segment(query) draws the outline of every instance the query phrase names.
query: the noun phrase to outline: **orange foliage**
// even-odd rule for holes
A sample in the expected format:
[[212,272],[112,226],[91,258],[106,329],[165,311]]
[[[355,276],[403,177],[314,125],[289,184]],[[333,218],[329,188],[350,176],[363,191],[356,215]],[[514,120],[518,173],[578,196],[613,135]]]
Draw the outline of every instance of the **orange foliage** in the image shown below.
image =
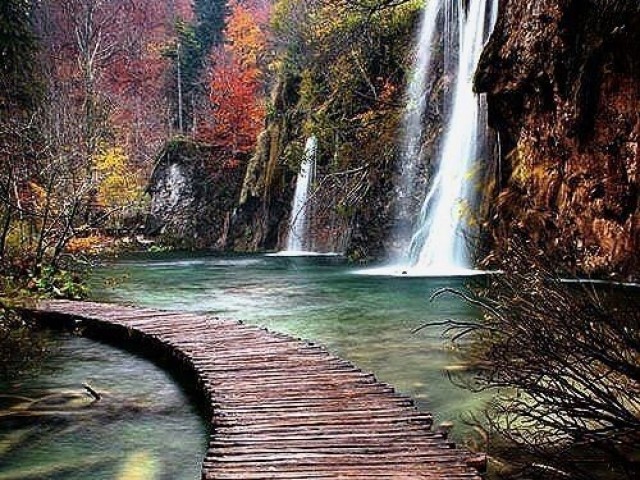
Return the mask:
[[75,237],[69,240],[65,250],[69,253],[87,253],[92,254],[99,253],[104,250],[105,246],[110,243],[112,243],[112,239],[100,234],[95,234],[84,237]]
[[267,42],[267,38],[265,26],[268,18],[266,10],[246,4],[238,0],[235,0],[230,3],[230,14],[224,32],[226,43],[226,50],[230,52],[241,64],[247,68],[257,68],[261,57],[266,49]]
[[240,64],[235,56],[223,49],[219,49],[213,53],[212,58],[215,63],[210,84],[211,117],[207,119],[207,124],[200,129],[200,135],[212,142],[223,147],[233,153],[246,153],[252,150],[256,139],[264,124],[265,110],[264,101],[261,94],[261,85],[258,79],[259,73],[256,68],[247,68]]
[[254,148],[256,139],[263,127],[266,113],[264,88],[262,82],[263,77],[261,69],[268,41],[267,29],[268,15],[268,8],[265,3],[235,0],[230,3],[230,11],[224,32],[225,42],[223,46],[215,47],[210,57],[212,68],[210,72],[210,109],[200,123],[198,131],[199,139],[221,146],[233,156],[249,152]]

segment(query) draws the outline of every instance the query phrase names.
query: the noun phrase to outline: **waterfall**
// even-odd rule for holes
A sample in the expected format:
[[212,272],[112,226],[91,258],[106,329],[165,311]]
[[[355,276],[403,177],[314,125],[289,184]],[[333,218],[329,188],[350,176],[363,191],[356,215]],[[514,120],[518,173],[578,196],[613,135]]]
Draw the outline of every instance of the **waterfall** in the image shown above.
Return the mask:
[[428,2],[421,21],[418,40],[418,49],[411,79],[407,88],[406,101],[406,108],[403,120],[402,151],[402,167],[401,184],[397,190],[398,200],[396,207],[399,216],[406,215],[407,211],[411,209],[412,200],[415,196],[418,171],[422,163],[422,154],[421,150],[423,131],[423,119],[426,109],[430,86],[429,82],[434,65],[432,51],[432,45],[438,34],[438,17],[443,6],[444,0],[432,0]]
[[[404,150],[407,167],[403,169],[403,185],[415,185],[415,170],[421,161],[420,148],[424,131],[423,117],[430,91],[428,77],[434,71],[432,49],[440,30],[443,46],[445,75],[451,74],[455,81],[445,100],[446,118],[443,138],[440,143],[440,153],[433,163],[436,168],[415,225],[407,258],[408,268],[423,273],[444,274],[471,268],[471,253],[468,247],[471,223],[468,218],[474,207],[474,176],[486,149],[486,108],[484,99],[473,93],[473,78],[481,53],[495,22],[499,0],[430,0],[424,12],[419,39],[420,43],[415,65],[415,72],[408,88],[408,108],[405,117]],[[405,194],[412,195],[411,189],[407,187]],[[445,23],[440,29],[439,21]]]
[[315,163],[317,147],[317,139],[314,135],[307,139],[304,152],[304,158],[297,178],[287,241],[286,252],[302,252],[306,250],[312,250],[312,243],[309,237],[309,204],[308,206],[309,195],[315,176]]

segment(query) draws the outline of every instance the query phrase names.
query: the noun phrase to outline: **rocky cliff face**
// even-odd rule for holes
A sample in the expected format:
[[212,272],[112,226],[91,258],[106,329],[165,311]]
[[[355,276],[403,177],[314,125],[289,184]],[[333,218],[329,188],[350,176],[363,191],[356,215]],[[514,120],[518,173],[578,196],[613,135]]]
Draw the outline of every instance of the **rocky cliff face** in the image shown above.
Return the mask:
[[151,197],[150,213],[146,228],[148,234],[158,237],[165,243],[183,248],[205,248],[222,249],[226,245],[231,215],[236,203],[241,180],[240,174],[242,170],[240,166],[227,164],[218,157],[215,148],[187,141],[175,140],[165,146],[160,155],[149,182],[148,191]]
[[640,272],[640,153],[638,145],[640,138],[640,3],[636,0],[540,0],[533,2],[502,0],[496,29],[484,52],[476,79],[477,90],[488,94],[491,124],[500,134],[503,156],[497,180],[496,200],[490,225],[494,244],[517,233],[523,234],[569,270],[580,274],[638,276]]
[[300,122],[294,108],[297,98],[297,82],[287,78],[277,83],[272,91],[271,102],[274,107],[274,113],[266,128],[258,138],[255,152],[247,166],[237,208],[232,218],[232,229],[228,245],[232,249],[244,251],[274,250],[283,244],[283,239],[286,235],[289,205],[292,199],[295,179],[295,172],[288,168],[283,159],[287,145],[297,133],[296,126]]
[[[246,251],[283,249],[286,245],[292,214],[291,210],[297,175],[305,155],[304,148],[306,138],[304,127],[309,115],[300,104],[300,78],[283,76],[273,89],[271,101],[274,111],[265,129],[259,137],[255,153],[248,164],[237,208],[232,219],[229,248]],[[335,142],[334,138],[320,133],[316,167],[316,181],[312,186],[307,205],[310,239],[307,247],[319,252],[340,252],[359,258],[370,257],[373,250],[379,251],[386,232],[375,226],[381,224],[382,208],[388,202],[382,199],[388,192],[389,186],[384,189],[377,188],[380,181],[379,165],[364,163],[362,157],[354,153],[354,144]],[[363,142],[370,143],[378,139],[366,138]],[[367,192],[373,194],[365,201],[364,197]],[[387,135],[382,142],[391,141]],[[390,170],[387,164],[383,171]]]

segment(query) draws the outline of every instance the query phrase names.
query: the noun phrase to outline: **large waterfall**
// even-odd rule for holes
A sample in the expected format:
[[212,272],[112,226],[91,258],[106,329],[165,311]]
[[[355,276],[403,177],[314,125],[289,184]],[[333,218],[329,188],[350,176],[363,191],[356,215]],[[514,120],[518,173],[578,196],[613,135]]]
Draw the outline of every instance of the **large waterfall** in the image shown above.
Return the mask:
[[398,190],[399,197],[396,208],[399,215],[405,214],[411,207],[412,200],[416,192],[416,182],[418,175],[418,171],[422,163],[422,156],[423,117],[427,108],[428,93],[430,89],[430,79],[434,66],[432,51],[432,46],[438,34],[438,17],[442,8],[443,0],[430,0],[424,12],[419,32],[418,43],[418,49],[412,76],[407,88],[407,106],[403,120],[402,145],[402,167],[401,184]]
[[[474,180],[486,148],[486,109],[484,99],[473,93],[473,78],[482,50],[497,17],[498,0],[430,0],[424,12],[419,38],[419,46],[412,79],[408,88],[408,107],[405,116],[403,186],[403,196],[411,197],[415,193],[410,187],[416,183],[416,168],[422,161],[420,149],[424,132],[424,114],[431,84],[429,77],[435,71],[433,49],[443,48],[443,72],[455,80],[452,88],[448,89],[444,103],[445,113],[444,137],[440,141],[439,156],[431,162],[436,168],[414,228],[404,270],[411,274],[440,275],[455,274],[472,268],[470,246],[470,219],[474,206]],[[441,38],[441,45],[435,42]]]
[[309,228],[309,196],[315,176],[315,163],[317,147],[317,139],[314,135],[308,138],[305,146],[304,157],[297,179],[292,209],[288,235],[286,253],[301,253],[307,251],[312,250]]

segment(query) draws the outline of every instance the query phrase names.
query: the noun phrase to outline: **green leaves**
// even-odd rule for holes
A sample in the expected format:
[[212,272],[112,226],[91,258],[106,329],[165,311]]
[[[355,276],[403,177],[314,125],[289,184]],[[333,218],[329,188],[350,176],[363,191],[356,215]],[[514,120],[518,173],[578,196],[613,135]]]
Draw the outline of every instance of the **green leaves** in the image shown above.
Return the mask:
[[32,278],[31,284],[39,293],[49,295],[58,298],[72,299],[79,300],[86,297],[88,293],[88,289],[77,274],[66,270],[62,270],[51,266],[47,266],[42,269],[39,275]]

